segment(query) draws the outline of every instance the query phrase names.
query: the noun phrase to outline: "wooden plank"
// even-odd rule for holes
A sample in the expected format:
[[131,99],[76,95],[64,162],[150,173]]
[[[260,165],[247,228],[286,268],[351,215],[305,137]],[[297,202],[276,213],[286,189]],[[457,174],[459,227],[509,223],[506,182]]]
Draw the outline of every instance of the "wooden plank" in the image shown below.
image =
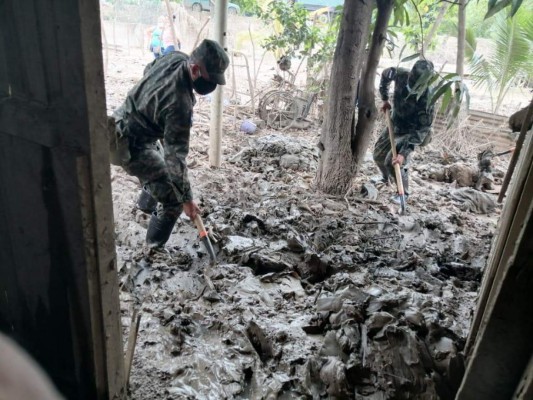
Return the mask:
[[[38,287],[41,281],[49,282],[50,259],[48,253],[49,243],[49,230],[40,228],[46,225],[46,217],[47,211],[44,206],[43,192],[42,188],[50,188],[44,174],[35,174],[36,169],[41,167],[43,159],[43,149],[31,143],[21,143],[9,135],[0,134],[0,199],[2,199],[0,209],[0,235],[1,239],[0,254],[0,294],[0,315],[7,316],[15,328],[24,323],[24,306],[35,310],[40,298],[45,308],[49,309],[50,305],[47,299],[46,287]],[[36,288],[24,298],[18,293],[27,286]],[[30,268],[34,261],[42,267],[35,272]],[[27,181],[32,183],[23,185],[18,183]]]
[[[0,95],[4,96],[0,102],[0,283],[0,328],[16,338],[45,369],[66,398],[84,400],[125,399],[124,370],[114,243],[109,164],[107,144],[105,103],[97,0],[80,0],[72,2],[48,2],[7,0],[0,2]],[[26,30],[18,36],[21,26]]]
[[532,355],[529,362],[527,369],[525,371],[521,381],[517,388],[513,397],[513,399],[520,400],[529,400],[533,399],[533,355]]
[[498,202],[502,202],[506,192],[509,183],[513,175],[518,158],[522,150],[522,147],[528,130],[528,125],[527,121],[531,120],[533,116],[533,99],[529,105],[527,111],[526,116],[521,128],[519,136],[517,140],[515,150],[512,155],[511,161],[510,161],[508,169],[502,184],[502,189],[498,198]]
[[[84,224],[86,237],[91,239],[97,252],[93,253],[89,246],[86,250],[87,262],[97,264],[98,286],[91,289],[101,296],[100,315],[93,314],[93,319],[102,318],[102,324],[105,354],[106,391],[109,399],[126,399],[126,388],[119,293],[114,236],[114,227],[107,132],[107,121],[101,41],[101,30],[98,0],[79,0],[81,13],[84,17],[81,21],[82,48],[85,74],[84,79],[86,87],[91,88],[85,92],[90,143],[90,150],[88,159],[79,159],[78,172],[79,179],[90,184],[90,189],[83,198],[87,206],[84,210],[85,220],[89,221],[88,215],[92,216],[90,224]],[[88,169],[81,168],[86,162],[90,165]]]
[[67,398],[88,399],[96,398],[92,376],[88,371],[76,380],[75,371],[84,371],[83,366],[90,365],[91,354],[87,349],[92,336],[85,330],[89,323],[86,298],[83,294],[87,283],[79,278],[83,273],[83,253],[70,244],[77,239],[82,243],[80,224],[71,215],[79,215],[76,198],[78,189],[76,180],[62,174],[57,167],[58,162],[71,175],[75,165],[74,155],[63,152],[54,152],[39,145],[11,136],[0,134],[0,148],[3,152],[0,164],[0,185],[2,192],[0,207],[6,223],[2,237],[2,258],[0,262],[0,289],[3,294],[0,298],[0,329],[14,337],[47,371],[49,375]]
[[527,366],[533,350],[533,314],[530,309],[533,299],[533,270],[530,263],[533,258],[533,142],[529,139],[527,149],[521,157],[520,169],[501,217],[499,231],[490,254],[488,267],[484,278],[479,302],[466,350],[470,355],[464,380],[457,396],[457,400],[488,398],[496,400],[511,398]]
[[485,119],[489,119],[500,120],[505,121],[507,117],[506,117],[502,115],[495,114],[479,110],[470,109],[469,112],[468,110],[469,115]]
[[[9,96],[10,88],[10,83],[8,77],[8,73],[6,60],[4,57],[0,57],[0,101],[4,99]],[[5,8],[4,2],[0,2],[0,25],[5,17],[1,17],[4,12]],[[7,54],[3,40],[0,40],[0,55]]]
[[514,180],[512,184],[512,188],[504,206],[500,219],[499,219],[497,232],[493,240],[482,282],[478,303],[465,349],[465,354],[469,354],[472,350],[485,310],[491,290],[497,275],[499,264],[502,259],[505,247],[508,243],[509,234],[514,223],[515,229],[525,217],[523,209],[517,217],[517,214],[520,210],[518,206],[522,195],[527,194],[524,190],[526,182],[528,166],[533,158],[533,142],[531,136],[527,142],[522,155],[519,161],[518,170]]
[[507,117],[502,115],[490,113],[490,112],[481,111],[481,110],[470,109],[469,112],[468,110],[469,115],[475,116],[483,118],[488,118],[497,119],[505,121],[507,120]]
[[[511,132],[507,125],[506,117],[478,111],[470,109],[469,114],[463,124],[463,129],[467,129],[470,137],[477,143],[481,145],[492,146],[498,151],[503,150],[511,146],[514,142],[511,135]],[[445,132],[447,128],[447,121],[446,116],[437,113],[433,126],[435,132]]]
[[61,96],[62,91],[61,84],[61,77],[56,73],[60,68],[59,57],[46,57],[46,55],[53,55],[61,52],[61,47],[58,48],[56,37],[56,27],[52,24],[56,19],[54,12],[54,8],[50,6],[50,2],[44,1],[34,1],[38,18],[37,24],[39,31],[39,40],[38,45],[41,50],[41,56],[46,60],[45,77],[49,99],[55,99]]
[[15,14],[16,1],[0,1],[0,27],[2,28],[3,34],[0,38],[4,41],[3,52],[0,56],[0,60],[5,60],[5,68],[7,72],[6,77],[8,78],[7,82],[9,86],[9,92],[15,95],[25,95],[28,91],[27,75],[23,69],[14,66],[23,66],[22,57],[22,49],[20,40],[16,36],[17,29]]
[[[49,107],[38,104],[28,104],[26,101],[15,98],[4,100],[0,106],[0,120],[7,121],[0,128],[0,132],[19,137],[25,140],[47,147],[56,147],[60,145],[63,137],[62,132],[57,126],[61,115],[68,115],[72,110],[63,110],[57,114],[54,106]],[[75,142],[76,135],[70,135],[70,140]],[[40,127],[40,130],[35,130],[36,125]]]
[[[7,33],[12,36],[10,52],[15,52],[19,53],[20,61],[19,68],[25,76],[26,86],[27,91],[26,96],[34,101],[40,102],[45,104],[49,101],[47,80],[45,78],[45,73],[46,69],[44,59],[39,41],[40,37],[39,32],[39,27],[43,25],[36,14],[35,1],[19,1],[13,3],[13,12],[12,19],[14,23],[14,31]],[[26,50],[31,48],[31,52]]]
[[134,353],[135,351],[138,332],[139,326],[140,326],[141,314],[137,308],[135,308],[132,314],[128,339],[126,351],[125,356],[125,365],[126,385],[129,386],[129,379],[133,362]]

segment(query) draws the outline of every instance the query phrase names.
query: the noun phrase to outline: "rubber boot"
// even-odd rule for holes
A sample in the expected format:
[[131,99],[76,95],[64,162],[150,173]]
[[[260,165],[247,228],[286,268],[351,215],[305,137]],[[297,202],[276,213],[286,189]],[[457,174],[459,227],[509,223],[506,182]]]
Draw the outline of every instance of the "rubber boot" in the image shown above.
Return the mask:
[[[408,202],[409,196],[409,177],[407,168],[401,168],[401,174],[404,192],[406,204]],[[399,194],[396,194],[391,197],[391,200],[398,205],[402,203],[401,202]]]
[[152,216],[148,228],[146,238],[147,245],[152,248],[160,248],[164,246],[168,240],[175,224],[177,220],[177,217],[172,217],[166,216],[158,217],[156,213],[152,213]]
[[142,211],[148,214],[152,214],[156,209],[157,205],[157,202],[146,189],[142,188],[141,192],[137,201],[137,207]]

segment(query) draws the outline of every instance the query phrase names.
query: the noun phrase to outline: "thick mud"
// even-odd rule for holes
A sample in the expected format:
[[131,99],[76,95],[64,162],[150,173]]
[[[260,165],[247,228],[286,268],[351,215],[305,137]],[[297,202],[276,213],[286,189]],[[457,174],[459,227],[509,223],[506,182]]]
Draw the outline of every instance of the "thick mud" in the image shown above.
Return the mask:
[[[112,176],[124,333],[128,331],[132,310],[139,306],[142,314],[130,385],[131,399],[291,399],[295,398],[368,399],[450,399],[456,389],[463,369],[462,354],[499,210],[494,204],[487,214],[476,214],[460,194],[457,182],[441,182],[426,171],[444,169],[453,160],[429,149],[415,153],[408,215],[398,216],[397,206],[389,201],[393,187],[369,183],[377,171],[369,156],[347,196],[338,198],[318,193],[312,186],[318,158],[316,147],[318,129],[289,133],[259,132],[254,136],[245,135],[226,127],[223,169],[208,168],[206,127],[197,128],[193,134],[189,164],[195,195],[215,243],[219,263],[213,268],[192,224],[182,215],[167,246],[168,253],[151,253],[143,247],[148,217],[135,207],[139,183],[114,166]],[[203,273],[208,274],[216,288],[217,296],[207,290]],[[497,184],[504,172],[495,167],[494,178]]]
[[[138,308],[142,314],[130,382],[130,399],[452,399],[463,370],[463,351],[491,241],[500,211],[493,194],[476,191],[478,161],[476,157],[457,157],[430,146],[415,152],[412,164],[411,189],[407,215],[398,216],[398,207],[389,200],[395,189],[371,181],[378,172],[369,154],[347,196],[335,197],[316,192],[313,183],[318,161],[318,125],[314,124],[306,131],[275,132],[263,129],[250,136],[238,131],[242,119],[252,117],[230,109],[224,117],[223,168],[211,169],[208,163],[209,100],[198,100],[188,162],[194,192],[217,251],[218,264],[212,267],[192,223],[184,216],[179,219],[167,246],[168,253],[150,253],[143,245],[149,217],[135,207],[140,185],[136,178],[126,175],[120,168],[112,167],[112,180],[122,319],[126,339],[133,309]],[[142,73],[143,60],[121,58],[110,62],[106,85],[109,113],[122,102],[128,89]],[[492,187],[496,193],[507,165],[507,157],[493,158]],[[216,287],[216,294],[206,289],[204,274],[208,275]],[[375,132],[383,129],[379,120]]]

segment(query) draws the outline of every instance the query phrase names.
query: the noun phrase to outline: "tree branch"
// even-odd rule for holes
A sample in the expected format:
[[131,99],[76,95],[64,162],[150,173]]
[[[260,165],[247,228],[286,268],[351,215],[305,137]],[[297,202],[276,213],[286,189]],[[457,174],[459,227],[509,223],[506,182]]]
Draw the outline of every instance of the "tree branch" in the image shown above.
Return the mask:
[[421,39],[420,52],[421,58],[425,58],[424,51],[424,40],[423,27],[422,18],[418,8],[414,0],[411,0],[411,4],[412,3],[419,18],[420,29]]

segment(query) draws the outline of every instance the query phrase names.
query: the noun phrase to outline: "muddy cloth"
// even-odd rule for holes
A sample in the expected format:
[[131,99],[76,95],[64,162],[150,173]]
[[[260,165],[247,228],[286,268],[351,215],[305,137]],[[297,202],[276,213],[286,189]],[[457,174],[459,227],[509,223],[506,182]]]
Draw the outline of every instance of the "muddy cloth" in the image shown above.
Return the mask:
[[[429,90],[425,91],[417,101],[417,94],[411,94],[409,79],[409,70],[391,67],[384,70],[382,74],[379,91],[383,101],[389,101],[389,88],[392,81],[394,84],[392,119],[397,153],[402,155],[406,158],[406,162],[402,167],[402,178],[406,192],[408,189],[408,172],[407,161],[411,152],[418,146],[428,143],[434,116],[434,106],[428,107]],[[392,156],[387,127],[382,133],[375,145],[374,154],[374,159],[385,179],[395,175],[391,162]]]
[[[113,115],[116,120],[118,132],[129,139],[130,161],[121,165],[129,174],[137,176],[151,194],[163,206],[159,209],[171,217],[181,214],[181,204],[193,199],[187,171],[186,160],[189,149],[189,139],[195,100],[192,83],[187,64],[188,56],[180,52],[174,52],[154,61],[146,67],[143,78],[130,90],[124,103]],[[165,149],[161,149],[157,143],[158,139],[164,139]]]
[[475,190],[471,188],[462,188],[453,191],[450,193],[450,197],[455,200],[461,203],[461,208],[466,211],[471,211],[475,213],[482,214],[487,214],[493,211],[496,207],[496,203],[492,197],[492,196],[486,193]]

